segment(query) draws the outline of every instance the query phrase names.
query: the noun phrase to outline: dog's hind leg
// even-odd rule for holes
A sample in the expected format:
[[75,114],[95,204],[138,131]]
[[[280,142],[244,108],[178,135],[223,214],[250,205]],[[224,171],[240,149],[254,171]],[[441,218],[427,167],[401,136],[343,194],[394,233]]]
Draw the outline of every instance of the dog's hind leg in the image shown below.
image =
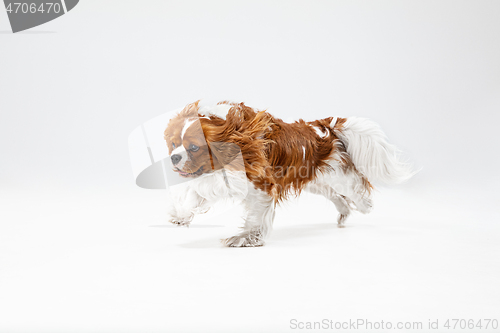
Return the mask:
[[314,194],[322,195],[331,201],[335,206],[339,214],[337,218],[337,222],[339,226],[343,226],[345,221],[351,212],[351,208],[349,203],[349,199],[335,192],[333,188],[326,184],[310,184],[304,189],[307,191]]
[[334,204],[338,210],[339,214],[337,218],[337,222],[339,226],[343,226],[345,221],[351,213],[351,209],[347,198],[339,194],[338,193],[335,197],[331,197],[330,199]]
[[370,183],[359,173],[355,171],[350,171],[337,173],[335,177],[328,179],[328,183],[336,194],[346,202],[351,209],[356,210],[364,214],[371,212],[373,206],[370,192],[372,188]]

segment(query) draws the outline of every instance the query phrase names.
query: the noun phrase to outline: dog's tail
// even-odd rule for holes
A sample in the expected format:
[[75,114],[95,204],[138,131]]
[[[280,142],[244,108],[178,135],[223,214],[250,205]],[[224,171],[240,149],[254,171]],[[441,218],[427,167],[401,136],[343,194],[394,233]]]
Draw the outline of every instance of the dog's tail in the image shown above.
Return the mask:
[[365,176],[369,182],[374,183],[396,184],[406,181],[414,175],[415,173],[409,163],[401,160],[400,151],[393,145],[388,143],[386,136],[377,124],[367,119],[354,117],[333,119],[331,126],[334,132],[344,145],[349,155],[357,170]]

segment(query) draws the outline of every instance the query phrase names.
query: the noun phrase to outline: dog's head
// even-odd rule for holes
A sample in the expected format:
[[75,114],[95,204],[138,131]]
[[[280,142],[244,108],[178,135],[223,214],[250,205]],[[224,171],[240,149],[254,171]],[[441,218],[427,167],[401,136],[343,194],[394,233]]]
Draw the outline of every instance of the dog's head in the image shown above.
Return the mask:
[[205,173],[212,171],[212,165],[209,148],[204,134],[198,113],[199,101],[188,105],[175,117],[171,119],[164,133],[164,137],[166,141],[173,170],[183,177],[197,177]]

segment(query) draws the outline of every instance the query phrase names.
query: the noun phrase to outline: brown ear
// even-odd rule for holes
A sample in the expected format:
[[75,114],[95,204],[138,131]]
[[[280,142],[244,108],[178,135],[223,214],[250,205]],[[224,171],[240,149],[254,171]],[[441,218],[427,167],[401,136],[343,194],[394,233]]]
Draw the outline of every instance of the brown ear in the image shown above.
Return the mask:
[[187,105],[186,106],[181,112],[180,115],[187,116],[196,116],[198,115],[199,105],[200,100],[199,100],[195,102]]
[[208,142],[211,154],[213,166],[213,170],[218,170],[224,168],[229,168],[235,170],[244,170],[244,165],[242,165],[242,161],[241,150],[239,146],[233,143],[223,142]]

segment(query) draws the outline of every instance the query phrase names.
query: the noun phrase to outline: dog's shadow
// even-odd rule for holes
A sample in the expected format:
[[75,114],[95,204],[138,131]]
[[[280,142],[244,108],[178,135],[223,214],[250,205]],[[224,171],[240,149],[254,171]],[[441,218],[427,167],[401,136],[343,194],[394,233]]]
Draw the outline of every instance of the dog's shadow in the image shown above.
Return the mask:
[[[280,227],[273,230],[270,238],[271,242],[271,246],[278,243],[282,245],[294,244],[289,242],[290,240],[301,239],[305,239],[322,235],[329,234],[351,228],[349,225],[340,227],[335,222],[324,222],[326,223],[305,224]],[[222,239],[216,239],[213,237],[177,245],[184,248],[225,248],[220,241]],[[230,237],[231,235],[226,236]]]
[[[190,228],[196,228],[194,229],[201,228],[214,228],[223,227],[223,225],[209,225],[197,224],[193,224],[188,227]],[[159,225],[151,225],[148,227],[159,228],[180,228],[182,227],[177,225],[171,224],[163,224]]]

